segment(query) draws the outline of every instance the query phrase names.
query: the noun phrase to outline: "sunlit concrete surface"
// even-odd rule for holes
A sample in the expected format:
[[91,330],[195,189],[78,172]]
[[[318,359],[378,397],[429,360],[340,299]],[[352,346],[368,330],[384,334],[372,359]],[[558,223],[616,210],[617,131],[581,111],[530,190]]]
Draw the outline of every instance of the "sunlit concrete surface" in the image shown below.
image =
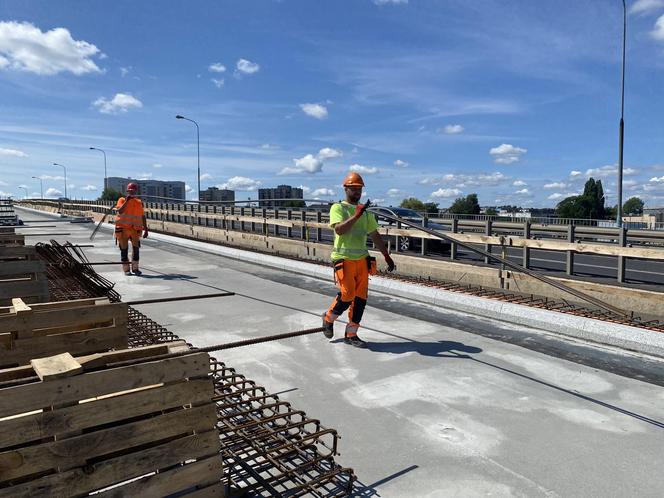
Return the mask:
[[[602,349],[521,327],[383,295],[370,298],[360,335],[371,343],[367,350],[354,349],[340,341],[343,324],[338,323],[336,337],[329,342],[320,334],[221,352],[217,357],[281,397],[342,434],[340,464],[354,468],[359,480],[357,497],[481,496],[658,497],[664,496],[664,389],[659,385],[664,364],[611,350]],[[331,279],[327,282],[147,239],[142,250],[143,277],[124,276],[119,267],[99,266],[96,270],[113,281],[124,300],[208,293],[221,289],[237,292],[234,297],[140,306],[140,310],[198,347],[319,326],[321,312],[326,309],[335,292]],[[117,261],[120,257],[109,232],[102,231],[86,253],[91,261]],[[58,227],[34,231],[72,233],[48,238],[86,244],[92,227],[60,223]],[[625,375],[620,365],[633,365],[649,383]],[[568,360],[589,355],[603,370]],[[41,215],[24,214],[23,219],[47,219]]]

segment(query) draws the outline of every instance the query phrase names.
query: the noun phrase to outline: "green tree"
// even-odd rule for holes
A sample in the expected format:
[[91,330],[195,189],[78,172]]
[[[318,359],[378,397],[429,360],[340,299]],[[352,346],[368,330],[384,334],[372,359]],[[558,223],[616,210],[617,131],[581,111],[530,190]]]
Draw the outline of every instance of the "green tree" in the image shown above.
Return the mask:
[[283,201],[282,206],[283,207],[294,207],[298,208],[302,207],[306,207],[306,204],[304,200],[286,200],[288,201]]
[[498,212],[496,208],[494,207],[489,207],[485,209],[485,214],[490,216],[494,216],[498,214]]
[[109,188],[105,188],[107,189],[104,189],[101,195],[97,200],[100,201],[116,201],[121,197],[123,196],[122,193],[116,190]]
[[414,210],[420,212],[426,211],[426,207],[424,203],[418,199],[414,197],[409,198],[405,199],[400,203],[400,207]]
[[584,191],[582,195],[568,197],[559,203],[556,208],[556,214],[561,217],[566,218],[580,218],[603,219],[605,216],[605,199],[601,180],[596,181],[591,177],[584,186]]
[[632,197],[626,201],[623,206],[623,213],[626,215],[643,215],[644,201],[637,197]]
[[457,198],[449,209],[449,212],[453,214],[480,214],[480,207],[476,192],[468,195],[464,198]]
[[426,213],[434,214],[438,214],[439,212],[439,205],[438,203],[430,202],[426,202],[428,203],[424,203],[424,206]]

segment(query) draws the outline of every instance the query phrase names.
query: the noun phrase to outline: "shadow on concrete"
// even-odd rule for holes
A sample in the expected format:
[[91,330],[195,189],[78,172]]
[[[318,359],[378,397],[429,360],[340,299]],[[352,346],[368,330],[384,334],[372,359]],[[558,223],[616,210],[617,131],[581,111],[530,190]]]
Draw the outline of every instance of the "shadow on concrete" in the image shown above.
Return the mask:
[[153,270],[148,270],[157,274],[149,274],[143,273],[140,278],[147,279],[173,280],[194,280],[199,277],[183,274],[175,274],[157,273]]
[[469,346],[459,342],[441,340],[443,341],[429,342],[367,342],[367,349],[374,352],[383,353],[401,354],[415,352],[425,356],[455,358],[463,358],[467,359],[471,357],[463,353],[481,353],[483,350],[477,347]]
[[371,484],[365,485],[359,480],[355,482],[353,492],[351,496],[361,498],[379,497],[380,495],[376,489],[378,487],[388,482],[398,478],[411,471],[418,469],[419,465],[413,465],[402,470],[392,474]]

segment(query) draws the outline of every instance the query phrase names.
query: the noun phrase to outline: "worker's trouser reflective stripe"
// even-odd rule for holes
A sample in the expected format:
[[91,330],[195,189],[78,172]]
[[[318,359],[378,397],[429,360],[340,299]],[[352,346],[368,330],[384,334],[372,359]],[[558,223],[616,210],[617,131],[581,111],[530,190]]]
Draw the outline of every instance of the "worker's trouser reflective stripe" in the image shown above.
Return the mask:
[[361,259],[357,260],[345,260],[335,263],[335,277],[340,291],[331,305],[326,314],[326,320],[333,323],[344,312],[348,309],[348,314],[349,322],[346,328],[346,336],[351,336],[357,334],[366,304],[368,295],[368,268],[366,259]]

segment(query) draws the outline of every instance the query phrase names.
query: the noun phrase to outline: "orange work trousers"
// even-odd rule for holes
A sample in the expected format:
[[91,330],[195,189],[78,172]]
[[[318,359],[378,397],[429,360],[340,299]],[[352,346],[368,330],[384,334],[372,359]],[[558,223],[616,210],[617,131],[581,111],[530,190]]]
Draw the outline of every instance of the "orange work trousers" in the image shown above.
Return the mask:
[[141,236],[141,231],[126,227],[115,227],[115,237],[121,252],[121,260],[124,272],[129,271],[130,265],[128,254],[129,242],[132,244],[132,257],[131,266],[132,270],[138,270],[139,266],[139,252]]
[[358,260],[353,260],[347,259],[334,262],[334,270],[336,283],[339,288],[339,292],[325,315],[328,322],[333,322],[339,318],[344,311],[348,310],[348,314],[349,322],[346,328],[345,335],[350,336],[356,335],[367,303],[369,274],[367,258],[363,258]]

